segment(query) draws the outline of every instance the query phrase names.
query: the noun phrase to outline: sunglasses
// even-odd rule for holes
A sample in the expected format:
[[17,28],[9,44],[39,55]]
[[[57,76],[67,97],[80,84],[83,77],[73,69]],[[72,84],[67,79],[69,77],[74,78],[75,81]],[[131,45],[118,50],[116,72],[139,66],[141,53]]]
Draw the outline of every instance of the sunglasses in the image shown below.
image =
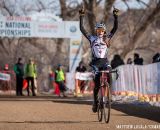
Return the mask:
[[105,32],[105,30],[100,28],[95,31],[99,32]]

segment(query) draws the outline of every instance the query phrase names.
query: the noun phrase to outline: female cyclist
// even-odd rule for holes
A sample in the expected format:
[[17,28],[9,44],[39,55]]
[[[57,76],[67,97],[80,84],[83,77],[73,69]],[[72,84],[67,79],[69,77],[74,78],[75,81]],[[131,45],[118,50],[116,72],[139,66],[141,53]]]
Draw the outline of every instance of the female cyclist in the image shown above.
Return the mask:
[[[108,62],[107,55],[108,49],[110,45],[110,41],[113,36],[115,33],[118,27],[118,9],[113,8],[115,9],[113,11],[114,21],[114,25],[111,31],[107,34],[106,29],[106,27],[104,23],[96,23],[95,28],[96,35],[91,34],[86,31],[83,26],[83,21],[85,13],[84,9],[82,9],[79,11],[80,19],[80,29],[83,35],[87,38],[90,43],[90,45],[92,53],[92,58],[91,65],[93,68],[95,72],[97,71],[109,69],[111,68]],[[97,112],[97,102],[98,94],[100,83],[100,74],[98,73],[95,73],[95,77],[94,82],[95,82],[94,95],[94,101],[92,109],[93,112]]]

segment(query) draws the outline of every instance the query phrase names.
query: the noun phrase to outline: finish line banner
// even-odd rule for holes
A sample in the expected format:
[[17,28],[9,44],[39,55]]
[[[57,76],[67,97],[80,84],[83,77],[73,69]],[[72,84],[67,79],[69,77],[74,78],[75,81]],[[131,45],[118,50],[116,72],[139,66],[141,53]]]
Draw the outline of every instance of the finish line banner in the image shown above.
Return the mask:
[[70,21],[52,22],[41,22],[32,20],[30,17],[15,17],[9,16],[11,17],[1,17],[0,20],[0,36],[3,37],[38,37],[55,38],[68,38],[77,37],[81,37],[81,34],[79,28],[79,22],[77,21]]
[[34,27],[33,25],[33,21],[32,23],[31,18],[27,17],[2,17],[0,20],[0,36],[5,37],[30,37],[34,35],[33,30],[34,30],[33,27]]
[[61,21],[55,22],[48,21],[50,22],[40,21],[31,20],[33,19],[30,17],[20,17],[11,16],[7,17],[1,17],[0,20],[0,37],[31,37],[50,38],[70,38],[70,62],[69,61],[70,71],[72,71],[73,72],[81,60],[81,33],[79,29],[79,21]]

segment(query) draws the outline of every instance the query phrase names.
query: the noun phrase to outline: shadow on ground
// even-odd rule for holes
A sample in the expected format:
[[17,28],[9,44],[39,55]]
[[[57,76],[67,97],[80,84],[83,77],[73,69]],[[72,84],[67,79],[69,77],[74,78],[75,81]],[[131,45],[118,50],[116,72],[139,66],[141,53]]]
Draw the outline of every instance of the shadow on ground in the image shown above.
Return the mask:
[[[112,109],[114,109],[118,111],[122,112],[125,114],[120,114],[115,116],[133,116],[147,119],[155,121],[160,123],[160,108],[158,107],[152,106],[148,104],[144,105],[145,104],[141,104],[125,103],[121,103],[113,102],[112,105]],[[71,101],[67,100],[68,101],[62,100],[58,100],[52,102],[60,103],[64,103],[77,104],[92,105],[92,101],[83,100],[82,98],[78,99],[77,97],[77,100],[69,100]]]
[[11,123],[11,124],[14,123],[20,124],[27,123],[39,124],[43,123],[52,124],[76,124],[81,123],[85,124],[92,123],[100,123],[97,121],[0,121],[0,123],[8,123],[6,124]]
[[[116,116],[133,116],[147,119],[155,121],[160,123],[160,109],[159,107],[155,107],[150,105],[127,103],[121,103],[113,102],[112,105],[112,109],[123,112],[125,114],[115,115]],[[54,96],[45,96],[41,95],[43,96],[38,96],[34,97],[30,96],[31,97],[25,96],[18,96],[20,97],[14,96],[0,96],[0,101],[51,101],[57,103],[77,104],[86,105],[92,105],[92,97],[82,97],[76,98],[72,96],[70,97],[65,98]]]

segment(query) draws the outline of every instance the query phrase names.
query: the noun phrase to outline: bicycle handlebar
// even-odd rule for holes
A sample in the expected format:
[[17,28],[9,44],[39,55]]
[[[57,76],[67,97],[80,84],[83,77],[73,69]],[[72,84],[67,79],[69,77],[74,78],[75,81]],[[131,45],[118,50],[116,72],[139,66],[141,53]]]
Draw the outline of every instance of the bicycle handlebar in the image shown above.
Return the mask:
[[98,72],[111,73],[117,73],[117,70],[110,70],[112,71],[108,70],[100,70],[102,71],[98,71]]
[[103,70],[97,72],[104,73],[116,73],[116,80],[117,80],[119,76],[117,68],[116,70],[110,70],[112,71],[108,70]]

